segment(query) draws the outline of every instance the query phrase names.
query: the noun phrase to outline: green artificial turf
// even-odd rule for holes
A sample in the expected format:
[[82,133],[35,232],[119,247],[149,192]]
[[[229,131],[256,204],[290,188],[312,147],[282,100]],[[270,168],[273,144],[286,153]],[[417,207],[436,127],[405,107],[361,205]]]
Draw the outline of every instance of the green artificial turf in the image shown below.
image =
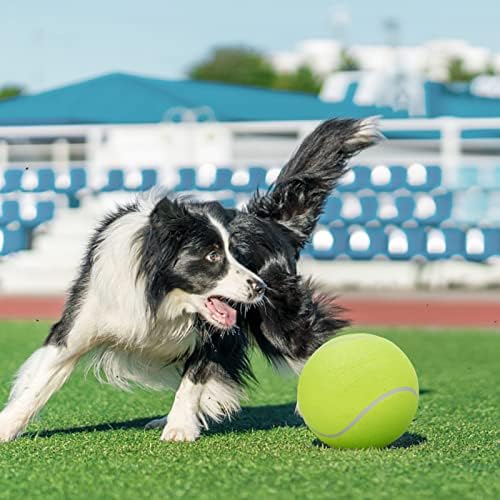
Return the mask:
[[[421,394],[419,411],[407,434],[395,445],[384,450],[342,451],[322,447],[294,414],[296,383],[294,379],[283,380],[274,374],[258,356],[253,360],[261,384],[252,390],[239,417],[229,423],[215,426],[194,444],[159,442],[160,430],[144,431],[143,426],[149,419],[164,413],[172,402],[172,395],[141,391],[124,393],[107,386],[100,386],[90,375],[86,380],[80,367],[67,384],[49,403],[40,420],[32,424],[27,435],[12,443],[0,445],[0,498],[205,498],[221,499],[252,498],[258,499],[273,498],[455,498],[499,498],[498,405],[500,334],[493,332],[469,331],[381,330],[370,330],[396,342],[414,362],[420,379]],[[39,345],[47,330],[47,324],[27,322],[9,323],[0,323],[0,397],[2,404],[8,393],[9,381],[22,361]]]

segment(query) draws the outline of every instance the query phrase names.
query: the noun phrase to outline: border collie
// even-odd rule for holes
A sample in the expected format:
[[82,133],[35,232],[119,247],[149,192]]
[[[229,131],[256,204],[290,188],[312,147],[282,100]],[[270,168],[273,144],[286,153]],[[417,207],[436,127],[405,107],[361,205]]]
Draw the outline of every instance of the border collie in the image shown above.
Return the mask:
[[77,278],[71,287],[61,319],[53,325],[45,342],[20,368],[6,406],[0,414],[0,442],[13,440],[23,432],[30,421],[65,382],[82,356],[89,354],[96,376],[123,389],[135,384],[153,389],[172,388],[177,392],[168,417],[151,422],[146,428],[164,427],[160,439],[170,441],[194,441],[211,420],[218,421],[238,410],[245,382],[253,378],[248,356],[249,347],[256,345],[275,366],[287,365],[298,374],[310,355],[348,322],[339,317],[339,309],[297,273],[296,265],[300,252],[309,239],[328,196],[346,170],[348,159],[381,138],[374,119],[360,120],[330,120],[321,124],[306,138],[267,192],[255,194],[244,210],[226,210],[217,202],[197,202],[160,196],[142,199],[116,210],[99,225],[91,239]]

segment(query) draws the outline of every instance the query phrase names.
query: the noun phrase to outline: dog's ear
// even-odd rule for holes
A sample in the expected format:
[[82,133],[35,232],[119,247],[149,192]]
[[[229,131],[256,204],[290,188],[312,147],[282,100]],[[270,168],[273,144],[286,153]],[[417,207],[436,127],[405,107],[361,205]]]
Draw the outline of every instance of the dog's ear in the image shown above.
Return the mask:
[[193,218],[186,207],[182,202],[164,197],[156,204],[149,217],[149,224],[145,226],[140,235],[142,241],[143,251],[143,255],[151,255],[161,260],[161,264],[172,261],[179,248],[186,233],[186,228],[190,227]]
[[345,119],[347,120],[334,119],[322,123],[304,140],[294,155],[282,170],[275,183],[265,195],[256,194],[247,206],[247,210],[262,218],[271,219],[282,224],[297,234],[300,248],[304,245],[310,237],[324,206],[328,196],[347,169],[347,163],[350,158],[364,149],[378,142],[383,136],[378,130],[376,117],[363,120]]
[[150,220],[151,224],[155,229],[166,225],[175,225],[186,220],[189,216],[189,213],[184,204],[176,200],[172,200],[165,196],[155,206],[150,215]]
[[143,239],[146,253],[151,251],[153,255],[160,256],[162,263],[172,263],[186,236],[187,231],[194,223],[194,218],[186,206],[182,201],[174,200],[165,197],[156,204],[149,217],[150,223],[145,228]]
[[171,273],[181,247],[186,236],[187,229],[194,223],[193,217],[184,203],[164,197],[156,204],[149,217],[149,222],[137,235],[140,251],[138,252],[139,256],[138,278],[145,277],[147,302],[151,312],[155,315],[159,305],[173,285]]

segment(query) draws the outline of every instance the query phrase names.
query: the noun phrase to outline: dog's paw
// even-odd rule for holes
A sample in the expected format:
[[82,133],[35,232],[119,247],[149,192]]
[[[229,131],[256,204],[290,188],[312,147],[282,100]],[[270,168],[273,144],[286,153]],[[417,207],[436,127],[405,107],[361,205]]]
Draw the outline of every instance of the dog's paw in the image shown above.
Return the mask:
[[162,434],[160,439],[163,441],[186,442],[193,442],[199,437],[200,433],[199,429],[195,428],[183,427],[179,427],[171,426],[167,425],[164,430]]
[[160,428],[164,428],[167,422],[167,417],[162,417],[164,418],[155,419],[149,422],[145,425],[145,430],[155,429]]
[[4,426],[0,427],[0,443],[4,443],[12,441],[16,439],[21,433],[21,432],[18,427],[15,427]]
[[15,440],[18,435],[18,433],[16,433],[5,431],[0,430],[0,444],[2,443],[6,443]]
[[0,443],[4,443],[12,441],[18,437],[22,433],[23,427],[18,420],[12,418],[12,415],[8,414],[5,412],[0,412]]

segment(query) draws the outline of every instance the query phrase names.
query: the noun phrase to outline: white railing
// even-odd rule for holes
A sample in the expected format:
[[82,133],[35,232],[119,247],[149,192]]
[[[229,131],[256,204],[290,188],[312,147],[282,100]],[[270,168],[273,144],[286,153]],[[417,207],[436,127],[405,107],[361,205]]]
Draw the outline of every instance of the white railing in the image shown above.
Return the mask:
[[[85,163],[91,168],[99,168],[100,151],[105,147],[107,135],[117,131],[136,132],[144,135],[157,134],[160,129],[182,131],[189,135],[208,127],[229,133],[229,141],[222,141],[218,147],[229,149],[223,155],[236,163],[253,161],[252,154],[258,162],[273,164],[285,160],[291,150],[317,125],[318,121],[270,121],[266,122],[240,122],[228,123],[190,124],[114,125],[21,126],[0,127],[0,167],[29,165],[33,167],[42,166],[65,166]],[[366,162],[388,161],[433,161],[450,168],[462,163],[481,165],[499,164],[500,139],[465,140],[460,136],[463,130],[500,130],[500,118],[463,119],[453,118],[381,120],[380,125],[382,132],[427,131],[439,132],[440,140],[417,140],[405,139],[388,141],[378,149],[369,150],[363,158]],[[174,157],[177,164],[183,163],[183,151],[174,153],[180,146],[159,139],[153,145],[158,151],[158,158]],[[464,143],[475,143],[475,151],[467,153],[463,151]],[[143,146],[135,144],[136,151],[142,147],[149,152],[152,146],[149,142]],[[116,163],[107,154],[107,166]],[[169,166],[169,161],[161,161],[157,166]],[[191,149],[196,146],[196,141],[188,141]],[[191,159],[186,157],[185,162],[190,163]],[[126,148],[127,144],[123,143],[122,148]]]

